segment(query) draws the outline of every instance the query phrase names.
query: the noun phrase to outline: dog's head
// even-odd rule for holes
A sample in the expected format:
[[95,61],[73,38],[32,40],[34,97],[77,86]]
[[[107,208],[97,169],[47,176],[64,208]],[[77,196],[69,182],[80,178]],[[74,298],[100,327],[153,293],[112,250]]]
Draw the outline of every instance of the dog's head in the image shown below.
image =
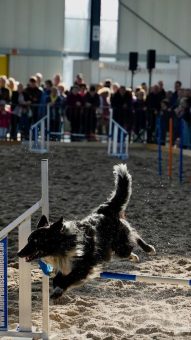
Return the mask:
[[66,252],[74,247],[75,243],[75,236],[70,234],[69,228],[64,225],[63,218],[60,219],[56,222],[52,224],[49,224],[47,218],[43,215],[40,220],[37,226],[37,230],[33,231],[28,238],[28,241],[24,248],[18,252],[18,257],[25,258],[27,262],[31,262],[33,260],[49,256],[58,256],[62,255]]

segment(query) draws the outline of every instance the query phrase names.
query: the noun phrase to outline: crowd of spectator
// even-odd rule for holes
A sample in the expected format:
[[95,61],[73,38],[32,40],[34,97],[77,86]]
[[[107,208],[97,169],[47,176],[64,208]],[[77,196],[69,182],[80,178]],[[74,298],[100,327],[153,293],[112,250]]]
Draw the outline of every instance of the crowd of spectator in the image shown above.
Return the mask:
[[28,139],[30,126],[47,114],[47,104],[49,104],[50,112],[50,128],[52,139],[60,139],[64,123],[64,130],[69,129],[73,140],[79,139],[81,136],[85,136],[88,140],[97,140],[98,136],[103,135],[108,135],[110,108],[113,108],[113,119],[128,131],[130,140],[135,141],[151,143],[156,143],[158,138],[157,121],[157,117],[160,117],[160,127],[161,125],[160,137],[162,144],[166,144],[166,138],[168,130],[169,118],[173,117],[173,142],[176,143],[180,136],[180,120],[183,120],[184,126],[186,145],[191,146],[191,89],[183,89],[180,81],[176,81],[174,85],[174,91],[167,91],[164,87],[163,81],[160,81],[149,89],[146,83],[142,83],[134,89],[128,88],[115,82],[110,79],[105,79],[103,83],[88,85],[84,79],[83,74],[78,74],[75,79],[72,87],[68,90],[62,81],[61,77],[58,73],[51,79],[43,81],[43,74],[37,73],[29,79],[27,86],[26,86],[12,78],[8,78],[5,76],[0,76],[0,139],[5,138],[8,131],[12,140],[16,139],[19,131],[23,139]]

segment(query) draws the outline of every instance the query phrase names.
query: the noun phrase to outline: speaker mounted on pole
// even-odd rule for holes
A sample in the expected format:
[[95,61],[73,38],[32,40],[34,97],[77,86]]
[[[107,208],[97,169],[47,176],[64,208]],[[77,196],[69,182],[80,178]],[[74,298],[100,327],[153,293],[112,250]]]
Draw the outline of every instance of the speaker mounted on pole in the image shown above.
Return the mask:
[[155,68],[156,56],[156,50],[147,50],[147,69],[150,70],[154,69]]
[[136,69],[137,71],[138,61],[138,52],[130,52],[129,55],[129,70],[133,71],[133,73]]

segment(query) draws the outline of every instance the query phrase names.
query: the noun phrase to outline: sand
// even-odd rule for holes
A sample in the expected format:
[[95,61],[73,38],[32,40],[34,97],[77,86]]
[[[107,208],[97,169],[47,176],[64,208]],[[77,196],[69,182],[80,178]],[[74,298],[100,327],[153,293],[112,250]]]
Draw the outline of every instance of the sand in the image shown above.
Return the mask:
[[[174,285],[133,283],[119,281],[103,280],[98,278],[88,282],[83,286],[68,290],[58,302],[50,302],[50,320],[52,330],[57,333],[57,340],[82,340],[86,339],[103,340],[138,340],[153,339],[157,340],[170,339],[191,339],[191,317],[190,313],[191,297],[191,292],[189,288]],[[61,216],[70,219],[83,217],[106,198],[113,188],[113,182],[112,171],[113,165],[119,163],[119,159],[108,157],[105,144],[82,144],[75,145],[69,144],[52,145],[49,154],[42,155],[29,153],[27,147],[22,145],[0,145],[0,152],[0,200],[1,204],[0,223],[0,230],[40,199],[41,194],[40,179],[40,158],[49,158],[50,220],[54,221]],[[191,277],[191,194],[191,158],[185,156],[184,163],[184,182],[180,185],[178,179],[178,155],[174,155],[173,166],[173,180],[169,181],[167,175],[167,161],[165,153],[163,163],[163,175],[161,179],[157,174],[157,155],[155,151],[149,151],[141,147],[131,147],[128,167],[133,177],[133,194],[127,210],[128,220],[138,231],[147,242],[155,246],[157,252],[156,256],[147,256],[138,248],[134,251],[140,256],[140,263],[133,264],[126,260],[114,259],[105,265],[105,270],[117,272],[125,272],[187,278]],[[18,283],[17,230],[9,235],[9,321],[12,327],[16,327],[18,320]],[[41,278],[42,274],[35,262],[32,267],[33,291],[33,325],[40,329],[41,291]],[[40,211],[33,216],[32,223],[34,229],[40,215]]]

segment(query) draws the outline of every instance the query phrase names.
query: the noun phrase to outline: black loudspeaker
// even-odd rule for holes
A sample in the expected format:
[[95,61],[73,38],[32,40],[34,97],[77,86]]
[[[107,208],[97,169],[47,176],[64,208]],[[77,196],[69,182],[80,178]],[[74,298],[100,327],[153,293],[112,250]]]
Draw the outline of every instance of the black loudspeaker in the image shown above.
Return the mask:
[[154,50],[147,50],[147,69],[150,70],[154,69],[155,67],[156,55],[156,51]]
[[138,53],[136,52],[130,52],[129,55],[129,70],[134,71],[137,69],[138,59]]

